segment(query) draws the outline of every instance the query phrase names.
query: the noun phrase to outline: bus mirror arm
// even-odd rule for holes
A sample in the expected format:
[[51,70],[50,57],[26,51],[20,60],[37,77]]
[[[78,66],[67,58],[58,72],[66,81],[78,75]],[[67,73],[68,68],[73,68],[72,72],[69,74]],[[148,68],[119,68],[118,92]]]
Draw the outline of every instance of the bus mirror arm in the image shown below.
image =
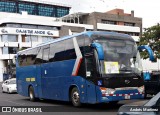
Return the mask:
[[151,48],[150,47],[146,45],[141,45],[143,46],[139,46],[138,49],[139,51],[143,51],[144,49],[148,51],[146,52],[148,52],[150,61],[155,62],[157,61],[156,57],[155,57],[153,52]]
[[104,51],[102,45],[98,43],[92,43],[91,46],[92,47],[96,48],[98,55],[98,59],[100,60],[104,60]]

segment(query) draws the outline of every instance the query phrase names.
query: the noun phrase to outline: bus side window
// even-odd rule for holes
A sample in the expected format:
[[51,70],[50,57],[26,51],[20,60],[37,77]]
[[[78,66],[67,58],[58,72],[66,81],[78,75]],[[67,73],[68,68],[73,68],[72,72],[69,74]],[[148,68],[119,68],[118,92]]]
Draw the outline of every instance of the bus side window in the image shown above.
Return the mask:
[[19,59],[19,66],[24,66],[26,61],[26,54],[24,53],[20,54],[19,53],[18,59],[19,57],[18,61]]
[[56,43],[52,43],[50,46],[50,50],[49,59],[50,62],[59,61],[66,60],[64,59],[65,57],[65,49],[66,41],[64,40]]
[[47,46],[43,46],[42,49],[42,57],[43,61],[42,62],[44,63],[48,63],[49,61],[49,49],[50,49],[49,45],[45,45]]
[[43,63],[48,63],[49,59],[48,61],[49,57],[49,46],[48,48],[44,48],[43,51]]
[[77,39],[77,42],[79,46],[80,50],[83,56],[84,54],[84,49],[85,43],[85,39],[84,35],[80,35],[82,36],[79,36],[75,39]]
[[39,47],[38,52],[36,53],[38,53],[36,57],[35,64],[41,64],[42,62],[42,50],[43,52],[42,47]]
[[28,51],[27,50],[26,62],[27,60],[26,64],[29,65],[34,65],[36,58],[38,48],[33,48],[35,49],[32,49]]
[[76,59],[76,55],[74,46],[72,37],[71,39],[67,39],[66,42],[66,46],[65,50],[66,52],[64,58],[65,56],[65,60]]

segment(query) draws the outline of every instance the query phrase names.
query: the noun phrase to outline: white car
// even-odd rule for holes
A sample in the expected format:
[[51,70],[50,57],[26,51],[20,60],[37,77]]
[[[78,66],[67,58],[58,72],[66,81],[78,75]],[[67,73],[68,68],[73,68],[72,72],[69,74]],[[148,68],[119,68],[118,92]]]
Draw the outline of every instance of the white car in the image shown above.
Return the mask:
[[13,79],[9,79],[3,82],[2,85],[2,92],[12,93],[16,93],[17,91],[16,78],[11,78]]

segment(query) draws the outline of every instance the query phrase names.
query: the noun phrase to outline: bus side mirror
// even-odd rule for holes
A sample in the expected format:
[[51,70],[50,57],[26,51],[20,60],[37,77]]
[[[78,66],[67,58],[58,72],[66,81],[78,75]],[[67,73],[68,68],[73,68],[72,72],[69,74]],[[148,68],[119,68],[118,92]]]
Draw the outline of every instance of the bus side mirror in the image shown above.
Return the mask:
[[146,52],[148,52],[150,61],[154,62],[158,62],[157,61],[156,57],[155,57],[153,52],[151,48],[150,47],[146,45],[141,45],[143,46],[139,46],[138,49],[139,51],[143,51],[144,49],[148,51]]
[[100,60],[104,60],[104,51],[102,45],[98,43],[92,43],[91,46],[92,47],[96,48],[98,55],[98,59]]

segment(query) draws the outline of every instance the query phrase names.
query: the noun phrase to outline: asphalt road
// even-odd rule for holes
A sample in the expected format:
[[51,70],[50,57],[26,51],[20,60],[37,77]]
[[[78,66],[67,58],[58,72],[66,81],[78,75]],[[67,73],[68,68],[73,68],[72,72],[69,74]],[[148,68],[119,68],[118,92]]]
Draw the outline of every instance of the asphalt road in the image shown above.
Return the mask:
[[24,97],[18,94],[12,94],[2,93],[1,88],[2,90],[1,85],[0,83],[0,105],[1,107],[6,106],[17,106],[21,107],[30,106],[28,107],[37,106],[46,107],[46,109],[51,108],[49,109],[55,112],[51,112],[33,113],[0,113],[0,115],[20,115],[18,114],[27,115],[62,115],[97,115],[116,115],[119,108],[121,106],[124,104],[128,104],[134,102],[142,103],[140,102],[144,100],[129,100],[121,101],[117,104],[116,105],[108,104],[99,104],[93,105],[89,104],[85,104],[80,108],[73,107],[71,103],[67,102],[58,101],[50,100],[39,100],[35,102],[31,102],[28,97]]

